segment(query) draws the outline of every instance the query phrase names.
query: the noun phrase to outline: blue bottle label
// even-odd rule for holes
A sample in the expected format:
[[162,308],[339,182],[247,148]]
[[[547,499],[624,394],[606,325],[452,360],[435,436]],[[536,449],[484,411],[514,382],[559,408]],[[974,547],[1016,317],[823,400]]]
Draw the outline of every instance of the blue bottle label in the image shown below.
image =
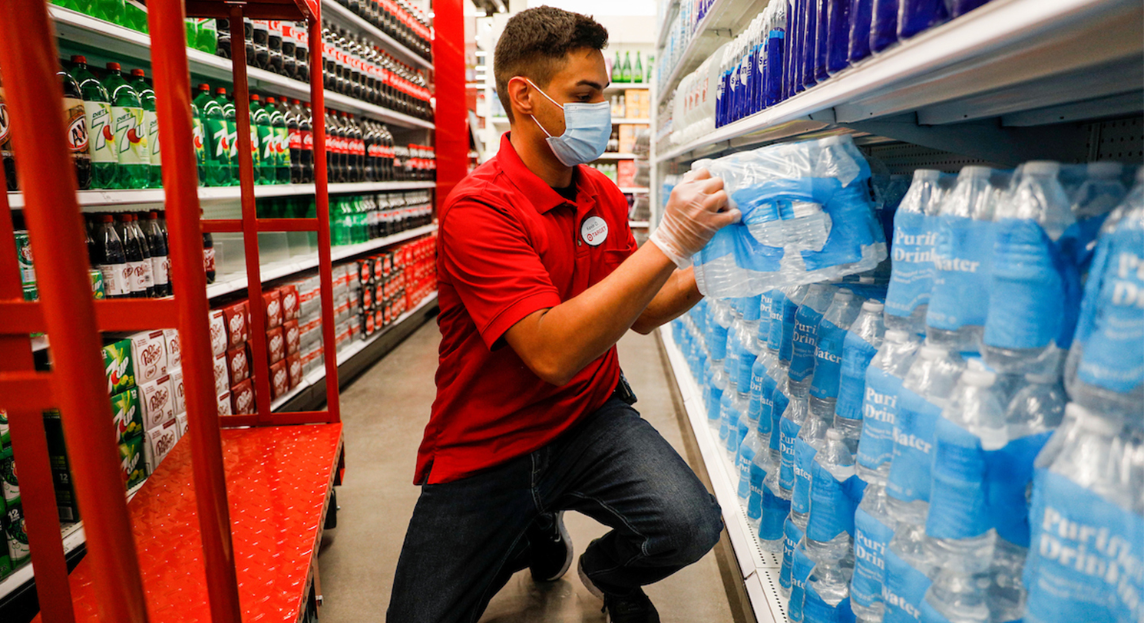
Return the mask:
[[1126,219],[1113,232],[1101,238],[1086,287],[1081,321],[1076,337],[1085,345],[1077,374],[1084,383],[1127,394],[1144,383],[1144,349],[1138,348],[1144,339],[1144,232]]
[[933,283],[935,268],[933,260],[933,252],[936,240],[935,218],[918,213],[899,210],[894,217],[894,229],[892,251],[892,272],[885,304],[885,311],[893,316],[909,317],[918,306],[928,303]]
[[837,326],[832,322],[824,318],[820,323],[818,331],[818,341],[816,350],[815,367],[810,393],[814,397],[821,399],[837,398],[844,343],[847,330]]
[[995,223],[956,216],[946,215],[938,217],[939,233],[934,255],[936,270],[926,321],[927,325],[940,329],[952,331],[965,326],[984,326],[989,301],[993,245],[995,237]]
[[814,566],[814,562],[810,559],[803,547],[795,547],[793,554],[791,576],[792,588],[788,612],[790,621],[798,623],[804,620],[804,613],[803,609],[805,594],[805,589]]
[[749,492],[747,510],[748,519],[753,520],[757,520],[761,519],[763,512],[763,483],[766,476],[765,470],[759,465],[752,463],[749,469]]
[[939,418],[935,427],[935,445],[932,475],[934,485],[930,497],[930,509],[926,522],[926,534],[934,538],[949,539],[965,539],[980,536],[992,528],[986,507],[986,472],[987,458],[979,437],[945,418]]
[[739,478],[738,496],[743,499],[748,499],[750,490],[750,471],[755,455],[755,451],[746,445],[742,444],[737,455],[737,463],[740,479]]
[[1030,512],[1032,540],[1024,575],[1025,586],[1028,591],[1028,618],[1047,623],[1082,621],[1089,623],[1108,623],[1137,620],[1141,613],[1141,577],[1144,572],[1144,544],[1140,535],[1144,534],[1144,519],[1061,475],[1039,468],[1034,475],[1034,491]]
[[716,421],[720,419],[721,415],[721,402],[724,390],[712,384],[709,386],[707,404],[707,414],[708,420]]
[[804,305],[796,311],[793,339],[793,350],[789,373],[791,381],[802,381],[809,377],[814,372],[815,362],[815,353],[817,345],[817,331],[823,315],[808,305]]
[[1028,492],[1033,475],[1034,460],[1052,435],[1052,430],[1012,440],[998,451],[989,453],[986,479],[989,484],[986,490],[987,502],[992,522],[999,536],[1011,543],[1027,548],[1030,543],[1030,529],[1028,511]]
[[882,586],[885,575],[885,556],[890,540],[893,535],[893,530],[860,507],[856,512],[854,520],[855,528],[854,546],[855,566],[851,584],[851,597],[854,602],[864,607],[872,607],[882,601]]
[[740,349],[738,360],[737,382],[739,391],[745,391],[750,388],[753,378],[753,368],[758,356],[747,349]]
[[791,511],[802,514],[810,512],[810,494],[813,465],[817,450],[812,446],[802,439],[796,439],[794,443],[794,465],[795,479],[791,501]]
[[844,481],[840,481],[816,460],[813,466],[810,513],[807,529],[807,537],[812,540],[822,542],[828,541],[843,533],[854,535],[854,521],[855,513],[866,484],[854,474]]
[[727,354],[726,349],[728,329],[715,322],[709,323],[709,334],[707,340],[708,349],[713,360],[724,360]]
[[831,606],[818,595],[812,582],[808,582],[805,591],[803,610],[805,623],[854,623],[855,616],[851,609],[849,597],[843,598],[836,606]]
[[863,406],[863,425],[858,450],[857,462],[865,468],[875,469],[893,458],[894,439],[893,430],[903,380],[879,368],[867,367],[865,382]]
[[852,420],[861,420],[863,416],[863,408],[866,372],[878,349],[856,334],[847,332],[844,340],[843,359],[840,372],[838,398],[835,409],[835,414],[840,417]]
[[885,606],[883,623],[918,623],[921,615],[921,606],[925,593],[931,584],[931,580],[923,573],[898,556],[893,550],[887,547],[885,555],[886,570],[882,596]]
[[789,491],[793,489],[795,482],[795,473],[794,469],[795,457],[795,444],[801,425],[783,417],[780,422],[780,443],[779,448],[781,457],[779,482],[782,489]]
[[783,588],[790,589],[792,585],[791,578],[791,569],[793,562],[794,551],[803,537],[803,533],[789,518],[784,521],[783,528],[783,552],[780,570],[780,584]]
[[798,308],[785,294],[779,293],[772,298],[771,325],[769,340],[770,348],[778,351],[780,360],[788,361],[792,358],[795,316]]
[[773,541],[783,537],[784,524],[789,516],[790,508],[790,502],[774,494],[769,487],[763,486],[763,506],[762,521],[760,525],[758,536],[760,540]]
[[900,393],[900,405],[893,430],[894,440],[894,454],[886,491],[896,499],[908,502],[919,500],[928,501],[930,496],[932,458],[935,426],[941,417],[941,408],[904,386]]

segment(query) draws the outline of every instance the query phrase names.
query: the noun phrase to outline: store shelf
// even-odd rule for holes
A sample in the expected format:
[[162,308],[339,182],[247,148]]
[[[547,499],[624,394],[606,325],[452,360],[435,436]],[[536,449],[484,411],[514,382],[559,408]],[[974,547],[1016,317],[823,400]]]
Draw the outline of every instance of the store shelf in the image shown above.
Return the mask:
[[678,12],[679,4],[679,0],[672,0],[663,15],[657,16],[656,39],[655,49],[660,52],[666,44],[669,28],[673,23],[673,21]]
[[660,337],[682,398],[685,411],[692,428],[715,495],[722,509],[726,527],[756,619],[760,622],[786,622],[787,599],[780,593],[778,578],[782,557],[762,550],[754,533],[747,521],[745,505],[737,495],[738,474],[732,462],[721,447],[717,433],[708,426],[705,405],[701,389],[691,376],[684,356],[674,342],[669,324],[660,328]]
[[[431,224],[359,244],[332,247],[331,259],[335,262],[431,233],[437,229],[437,224]],[[319,258],[314,254],[305,258],[266,264],[261,267],[261,275],[264,283],[276,280],[294,274],[317,268]],[[245,272],[232,274],[231,278],[216,282],[207,286],[207,294],[210,299],[246,289],[248,282]]]
[[[159,189],[125,190],[106,189],[82,191],[77,192],[77,199],[81,208],[97,207],[106,208],[97,211],[130,211],[126,206],[161,205],[165,202],[165,190]],[[431,189],[436,187],[436,181],[391,181],[336,184],[328,184],[329,195]],[[315,192],[315,184],[260,185],[254,187],[256,198],[311,195]],[[237,186],[222,187],[199,187],[199,202],[238,201],[241,197],[241,189]],[[23,192],[9,192],[8,199],[11,209],[21,209],[24,205]],[[116,205],[124,208],[115,210]]]
[[650,225],[649,221],[644,220],[642,221],[629,221],[629,228],[634,229],[648,229]]
[[[1021,148],[1022,137],[1004,130],[1136,112],[1144,108],[1141,31],[1144,27],[1144,13],[1136,0],[996,0],[986,5],[864,61],[775,106],[657,156],[656,163],[701,155],[799,133],[794,127],[812,120],[810,131],[832,124],[918,143],[940,143],[953,151],[983,148],[980,143],[989,140],[1000,144],[983,146],[999,150]],[[998,118],[1001,128],[980,124],[946,128],[941,125]]]
[[[73,45],[91,49],[97,53],[127,57],[149,65],[151,40],[148,35],[71,10],[52,5],[50,9],[59,38]],[[397,126],[433,129],[435,124],[405,114],[332,92],[327,91],[324,98],[327,107],[372,117]],[[309,101],[311,85],[253,67],[247,67],[248,83],[252,91],[267,91]],[[187,49],[187,57],[193,77],[233,82],[231,60],[197,50]]]
[[635,153],[606,153],[602,155],[596,160],[617,160],[634,159],[638,157]]
[[612,118],[612,124],[615,125],[622,124],[645,125],[650,125],[651,120],[646,118]]
[[419,69],[433,69],[433,63],[425,59],[364,19],[353,13],[350,9],[335,1],[322,1],[322,19],[330,19],[341,24],[358,30],[367,34],[381,45],[386,50],[391,52],[402,62],[413,65]]
[[650,190],[646,187],[619,187],[621,191],[626,194],[637,193],[645,193]]
[[631,89],[637,89],[646,90],[650,89],[650,85],[647,83],[622,83],[612,82],[604,90],[605,93],[621,92]]

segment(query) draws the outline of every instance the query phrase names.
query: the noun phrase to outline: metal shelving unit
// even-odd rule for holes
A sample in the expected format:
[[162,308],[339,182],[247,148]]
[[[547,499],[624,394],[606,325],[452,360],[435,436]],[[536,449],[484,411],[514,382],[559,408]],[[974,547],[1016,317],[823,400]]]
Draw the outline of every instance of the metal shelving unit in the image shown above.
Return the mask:
[[351,10],[335,1],[322,1],[323,18],[329,18],[334,21],[368,34],[386,49],[394,53],[401,61],[415,66],[419,69],[433,69],[433,64],[431,60],[427,60],[422,57],[351,11]]

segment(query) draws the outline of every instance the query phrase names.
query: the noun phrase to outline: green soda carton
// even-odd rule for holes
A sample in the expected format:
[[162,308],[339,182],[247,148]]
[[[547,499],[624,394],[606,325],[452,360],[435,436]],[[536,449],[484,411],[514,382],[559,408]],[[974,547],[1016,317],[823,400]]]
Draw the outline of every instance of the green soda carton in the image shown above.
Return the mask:
[[[9,557],[6,538],[0,538],[0,580],[9,575],[13,570],[10,557]],[[3,518],[6,513],[5,511],[6,507],[4,501],[0,498],[0,533],[2,533]]]
[[7,447],[0,450],[0,492],[4,500],[9,501],[20,499],[20,490],[12,447]]
[[101,270],[89,270],[89,275],[91,283],[93,298],[97,300],[101,300],[106,298],[106,292],[103,280],[103,276]]
[[117,443],[123,443],[127,438],[139,436],[143,433],[142,408],[139,399],[139,389],[134,387],[111,396],[111,407],[117,435]]
[[108,345],[103,348],[103,355],[105,371],[108,382],[108,395],[113,395],[135,386],[135,374],[131,354],[131,343],[129,339],[124,339]]
[[29,547],[22,507],[19,497],[15,500],[5,502],[6,507],[3,519],[3,527],[7,540],[7,544],[13,569],[20,567],[29,559]]
[[6,446],[11,443],[8,418],[6,411],[0,408],[0,447]]
[[47,440],[50,468],[52,472],[53,481],[60,521],[67,523],[78,521],[80,517],[73,483],[70,472],[59,411],[54,409],[44,412],[44,424]]
[[125,480],[126,488],[129,489],[142,482],[147,476],[144,459],[143,436],[130,438],[119,444],[122,474]]

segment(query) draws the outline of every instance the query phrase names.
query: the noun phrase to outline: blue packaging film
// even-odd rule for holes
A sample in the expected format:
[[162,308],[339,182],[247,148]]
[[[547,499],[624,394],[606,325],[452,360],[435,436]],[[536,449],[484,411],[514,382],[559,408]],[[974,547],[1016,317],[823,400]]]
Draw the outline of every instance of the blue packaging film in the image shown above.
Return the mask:
[[790,513],[790,501],[777,496],[769,488],[763,487],[763,511],[758,536],[760,540],[773,541],[783,537],[785,524]]
[[935,427],[941,416],[941,409],[910,389],[902,386],[893,430],[894,440],[894,451],[886,493],[898,500],[909,502],[917,500],[928,501],[930,497],[931,473]]
[[796,439],[794,443],[794,468],[795,480],[791,500],[791,512],[803,514],[810,512],[810,496],[812,473],[817,452],[815,448],[802,439]]
[[808,305],[798,307],[795,317],[795,325],[793,339],[793,349],[789,372],[790,380],[795,381],[802,381],[813,373],[815,364],[815,352],[817,344],[817,331],[823,315]]
[[945,0],[900,0],[899,12],[898,39],[906,39],[947,20],[948,16]]
[[891,251],[893,269],[885,302],[886,314],[908,318],[919,305],[928,304],[933,283],[935,269],[933,259],[933,252],[937,237],[936,218],[915,212],[898,211],[894,218],[894,236]]
[[844,532],[853,536],[855,512],[865,488],[865,483],[854,474],[845,481],[839,481],[824,467],[816,461],[813,466],[811,493],[811,512],[807,527],[807,539],[823,542],[829,541]]
[[870,50],[875,53],[883,51],[898,41],[897,28],[899,0],[873,0],[872,11],[872,17],[870,33]]
[[852,0],[850,12],[851,16],[849,36],[848,59],[852,64],[870,55],[870,33],[873,4],[873,0]]
[[990,300],[991,270],[996,223],[949,215],[938,216],[938,233],[934,256],[936,270],[926,320],[928,326],[953,332],[965,326],[984,326],[988,305],[983,303]]
[[851,600],[864,607],[871,607],[882,601],[882,586],[885,574],[885,555],[894,531],[860,507],[855,513],[854,522],[855,526],[854,541],[855,567],[851,583]]
[[925,593],[931,585],[931,580],[923,573],[898,556],[893,550],[887,546],[885,556],[885,566],[886,570],[882,596],[885,606],[883,623],[918,623],[921,615],[921,606]]
[[795,459],[795,444],[801,425],[783,416],[780,421],[780,443],[779,447],[781,459],[779,482],[782,489],[789,491],[793,490],[795,479],[794,463]]
[[782,560],[780,570],[780,584],[783,588],[790,589],[792,585],[791,580],[791,570],[793,563],[794,550],[797,548],[797,544],[802,540],[804,534],[788,517],[783,524],[783,549]]
[[835,408],[836,416],[852,420],[861,420],[863,416],[863,408],[865,393],[865,377],[870,363],[878,351],[875,347],[857,334],[848,332],[844,338],[843,359],[841,367],[837,402]]
[[810,395],[820,399],[828,399],[837,398],[838,393],[844,343],[848,329],[834,325],[831,321],[824,319],[820,322],[817,334],[817,343],[814,375],[810,389]]

